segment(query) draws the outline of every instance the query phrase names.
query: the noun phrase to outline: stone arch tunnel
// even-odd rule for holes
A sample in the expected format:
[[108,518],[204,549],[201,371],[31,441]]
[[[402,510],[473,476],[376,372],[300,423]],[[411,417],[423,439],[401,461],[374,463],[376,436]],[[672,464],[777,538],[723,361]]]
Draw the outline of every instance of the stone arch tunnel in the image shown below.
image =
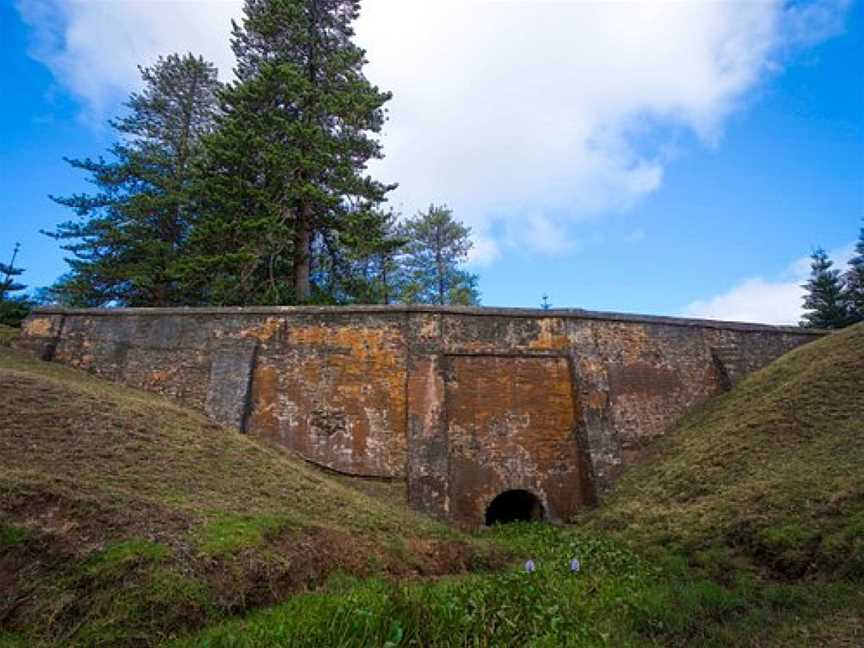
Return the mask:
[[514,498],[496,514],[499,518],[540,515],[547,520],[565,520],[597,499],[626,465],[640,460],[644,442],[670,428],[688,409],[793,348],[818,337],[819,333],[795,328],[594,312],[443,307],[368,306],[336,308],[293,307],[166,309],[38,309],[26,320],[19,345],[39,356],[89,370],[97,375],[154,391],[207,412],[213,419],[255,436],[279,443],[311,462],[346,474],[404,481],[412,507],[466,528],[485,525],[491,504],[504,493],[528,493],[534,500]]

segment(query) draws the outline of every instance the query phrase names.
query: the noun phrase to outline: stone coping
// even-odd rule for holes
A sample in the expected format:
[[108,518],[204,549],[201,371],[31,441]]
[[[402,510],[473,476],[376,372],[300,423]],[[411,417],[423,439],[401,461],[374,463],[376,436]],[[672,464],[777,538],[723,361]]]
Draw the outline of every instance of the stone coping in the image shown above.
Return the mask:
[[243,315],[328,315],[379,314],[408,314],[412,313],[533,318],[565,318],[694,327],[757,332],[762,331],[819,336],[826,335],[828,331],[798,327],[715,320],[570,309],[540,309],[497,307],[476,307],[413,305],[354,305],[350,306],[263,306],[241,307],[178,307],[156,308],[79,308],[41,307],[34,309],[33,315],[72,315],[96,317],[125,316],[192,316],[211,315],[220,316]]

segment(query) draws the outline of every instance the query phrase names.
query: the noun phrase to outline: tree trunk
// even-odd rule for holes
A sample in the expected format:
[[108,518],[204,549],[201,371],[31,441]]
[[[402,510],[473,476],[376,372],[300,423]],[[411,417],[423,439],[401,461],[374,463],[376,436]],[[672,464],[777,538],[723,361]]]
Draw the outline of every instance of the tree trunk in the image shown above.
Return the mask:
[[294,237],[294,248],[293,271],[295,302],[299,304],[308,302],[311,297],[310,272],[311,268],[311,207],[305,203],[298,211]]

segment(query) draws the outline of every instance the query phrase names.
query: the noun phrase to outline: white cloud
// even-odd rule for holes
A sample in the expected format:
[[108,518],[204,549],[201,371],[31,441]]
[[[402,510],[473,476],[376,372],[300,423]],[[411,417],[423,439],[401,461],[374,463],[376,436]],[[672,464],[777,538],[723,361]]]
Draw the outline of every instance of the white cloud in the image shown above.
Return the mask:
[[[804,291],[802,287],[810,272],[810,257],[802,257],[789,265],[781,277],[774,281],[759,277],[749,278],[722,294],[703,300],[694,301],[685,307],[684,315],[689,317],[772,324],[797,324],[803,315],[802,302]],[[853,255],[854,243],[849,244],[828,254],[834,262],[834,267],[843,270]]]
[[33,31],[30,54],[50,67],[59,84],[80,98],[87,118],[101,121],[116,110],[118,102],[139,85],[138,65],[150,65],[161,55],[190,51],[213,61],[226,76],[230,75],[234,60],[228,42],[231,18],[239,15],[243,3],[238,0],[122,0],[100,1],[65,0],[17,0],[20,15]]
[[[572,223],[626,209],[661,186],[670,140],[683,131],[693,132],[707,144],[716,144],[726,118],[746,100],[747,92],[778,67],[789,48],[811,44],[841,31],[848,0],[819,0],[786,8],[781,0],[726,2],[610,2],[439,0],[366,0],[357,38],[368,50],[369,78],[395,93],[385,139],[386,160],[373,166],[378,176],[402,184],[392,201],[407,214],[434,202],[446,202],[475,230],[475,262],[495,260],[503,246],[524,244],[542,252],[561,251]],[[228,45],[229,20],[240,15],[241,0],[188,0],[87,2],[78,0],[18,0],[21,14],[34,30],[33,55],[50,67],[59,83],[79,97],[88,114],[102,119],[137,82],[136,64],[151,64],[159,54],[189,50],[215,61],[227,78],[233,61]],[[494,237],[493,233],[526,230],[517,243]]]

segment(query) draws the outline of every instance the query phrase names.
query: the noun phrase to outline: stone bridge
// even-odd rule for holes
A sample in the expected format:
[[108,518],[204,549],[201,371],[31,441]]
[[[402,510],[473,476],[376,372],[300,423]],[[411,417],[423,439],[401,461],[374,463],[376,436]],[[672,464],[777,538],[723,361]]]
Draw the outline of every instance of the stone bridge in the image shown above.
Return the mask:
[[27,318],[19,345],[34,354],[174,398],[250,435],[281,444],[319,466],[358,477],[406,481],[409,503],[415,508],[466,528],[514,518],[564,520],[591,503],[611,484],[624,466],[639,461],[644,442],[670,428],[688,409],[797,346],[817,338],[818,333],[797,328],[580,311],[399,306],[303,307],[164,309],[40,309]]

